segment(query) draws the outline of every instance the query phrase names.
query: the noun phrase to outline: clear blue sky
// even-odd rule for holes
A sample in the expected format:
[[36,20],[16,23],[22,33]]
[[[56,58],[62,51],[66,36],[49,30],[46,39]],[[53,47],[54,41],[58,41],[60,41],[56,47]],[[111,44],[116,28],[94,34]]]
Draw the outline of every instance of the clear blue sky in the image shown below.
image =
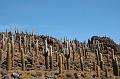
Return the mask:
[[70,37],[68,38],[72,38],[76,37],[80,40],[85,40],[89,38],[93,35],[95,35],[104,36],[104,35],[108,36],[112,38],[117,42],[120,42],[120,0],[0,0],[0,26],[2,31],[4,25],[5,27],[9,26],[10,24],[14,24],[18,26],[20,28],[24,28],[28,30],[32,30],[32,29],[42,34],[47,34],[55,36],[59,38],[66,36]]

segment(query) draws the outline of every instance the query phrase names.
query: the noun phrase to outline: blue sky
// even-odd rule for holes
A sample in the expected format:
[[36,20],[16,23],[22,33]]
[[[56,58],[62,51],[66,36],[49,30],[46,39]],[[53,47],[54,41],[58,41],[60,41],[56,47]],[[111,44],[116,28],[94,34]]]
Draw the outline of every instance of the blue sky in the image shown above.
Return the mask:
[[26,29],[29,31],[33,30],[41,34],[48,34],[54,36],[55,36],[58,38],[63,38],[64,36],[68,36],[68,38],[73,38],[77,37],[78,39],[82,41],[87,39],[94,35],[103,36],[108,36],[112,38],[117,42],[120,42],[120,0],[0,0],[0,25],[2,32],[4,29],[4,27],[8,27],[13,29],[14,28],[10,25],[15,25],[20,29]]

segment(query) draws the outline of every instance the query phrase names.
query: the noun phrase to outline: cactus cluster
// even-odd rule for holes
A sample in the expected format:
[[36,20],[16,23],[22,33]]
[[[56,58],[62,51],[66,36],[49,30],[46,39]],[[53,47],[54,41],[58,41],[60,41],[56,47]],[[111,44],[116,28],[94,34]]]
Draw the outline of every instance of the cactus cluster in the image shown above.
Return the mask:
[[[76,39],[70,40],[66,38],[63,40],[58,40],[55,38],[49,36],[37,35],[32,33],[28,33],[20,32],[21,33],[15,32],[16,33],[10,32],[2,32],[0,35],[1,39],[0,46],[0,64],[4,66],[4,68],[5,66],[7,71],[12,71],[16,68],[15,67],[19,69],[24,72],[30,70],[39,70],[52,72],[56,73],[56,71],[61,75],[62,75],[70,71],[72,74],[72,71],[76,73],[81,73],[81,77],[86,77],[80,72],[92,73],[90,72],[96,73],[95,76],[96,77],[101,77],[103,76],[109,78],[112,76],[119,76],[119,55],[115,50],[115,49],[102,42],[98,40],[88,40],[88,42],[81,42]],[[79,75],[75,74],[75,78],[79,77],[77,76]],[[90,75],[93,77],[94,74]],[[112,75],[110,74],[112,71]]]

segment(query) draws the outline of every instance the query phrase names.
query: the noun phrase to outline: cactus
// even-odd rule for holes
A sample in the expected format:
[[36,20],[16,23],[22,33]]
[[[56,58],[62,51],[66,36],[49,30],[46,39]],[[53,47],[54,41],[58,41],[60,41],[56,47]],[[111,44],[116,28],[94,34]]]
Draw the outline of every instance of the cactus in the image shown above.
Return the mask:
[[50,69],[53,69],[53,61],[52,50],[52,46],[50,46]]
[[25,71],[25,65],[24,54],[24,50],[25,49],[21,48],[21,58],[22,66],[22,70]]
[[99,59],[101,62],[103,58],[103,57],[101,53],[100,52]]
[[37,58],[38,56],[38,40],[36,40],[35,48],[36,56]]
[[0,49],[0,65],[2,62],[2,57],[3,51],[4,50]]
[[62,74],[62,57],[63,56],[59,55],[59,74]]
[[31,37],[29,37],[29,52],[31,52]]
[[114,49],[112,49],[112,60],[116,59],[115,58],[114,53]]
[[48,52],[47,42],[47,38],[45,41],[45,49],[44,53],[45,59],[45,63],[46,69],[49,69],[49,60],[48,56],[50,56],[48,54],[49,50]]
[[119,76],[119,67],[117,58],[115,57],[116,58],[112,61],[113,73],[115,76]]
[[100,69],[98,65],[97,66],[97,77],[100,77]]
[[73,62],[75,59],[75,51],[73,49]]
[[96,64],[97,63],[93,62],[93,70],[96,71]]
[[14,37],[12,36],[11,44],[11,48],[12,58],[12,66],[14,66]]
[[99,54],[97,49],[96,48],[96,53],[97,65],[101,64],[99,62]]
[[67,40],[67,47],[65,52],[66,62],[66,67],[69,71],[70,67],[70,54],[71,50],[70,49],[69,42]]
[[57,50],[55,54],[56,58],[56,62],[58,62],[58,55]]
[[101,61],[100,62],[100,66],[101,70],[104,70],[104,64],[103,60]]
[[106,67],[105,72],[105,76],[108,77],[108,69]]
[[24,53],[26,54],[27,53],[26,44],[26,36],[24,36]]
[[9,70],[7,71],[11,70],[11,45],[12,44],[8,43],[7,55],[6,59],[7,63],[6,70]]
[[5,35],[3,33],[2,38],[2,49],[5,50]]
[[83,62],[83,57],[81,57],[80,60],[80,66],[82,71],[84,71]]
[[21,36],[19,36],[19,50],[21,53]]
[[73,53],[72,51],[73,55],[73,62],[75,59],[75,43],[73,41],[72,46],[72,47]]

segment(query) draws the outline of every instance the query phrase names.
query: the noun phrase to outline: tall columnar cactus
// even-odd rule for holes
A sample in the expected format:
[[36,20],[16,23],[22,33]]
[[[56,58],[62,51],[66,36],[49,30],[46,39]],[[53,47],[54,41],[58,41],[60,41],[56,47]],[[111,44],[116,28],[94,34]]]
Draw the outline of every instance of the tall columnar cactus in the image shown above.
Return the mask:
[[21,36],[19,36],[19,51],[21,51]]
[[12,58],[12,66],[14,66],[14,36],[12,34],[11,46]]
[[98,65],[97,66],[97,77],[100,77],[100,69]]
[[32,42],[34,48],[35,40],[34,35],[32,35]]
[[6,70],[9,70],[7,71],[11,70],[11,45],[12,44],[8,43],[7,55],[6,60],[7,63]]
[[116,58],[112,61],[113,73],[115,76],[119,76],[119,67],[117,58]]
[[29,52],[31,52],[31,35],[29,38]]
[[2,38],[2,48],[4,51],[5,47],[5,35],[3,33]]
[[24,50],[25,49],[21,48],[21,60],[22,66],[22,70],[25,71],[25,65],[24,54]]
[[59,55],[59,74],[62,74],[62,57],[63,56]]
[[99,58],[100,61],[104,60],[103,59],[102,53],[100,53]]
[[99,57],[100,59],[100,66],[101,70],[104,70],[104,64],[102,55],[101,52]]
[[67,45],[65,53],[66,61],[66,65],[67,67],[65,68],[70,69],[70,56],[71,50],[70,49],[69,42],[67,40]]
[[52,46],[50,46],[50,69],[53,69],[53,61],[52,50]]
[[0,65],[2,63],[2,59],[3,49],[0,49]]
[[109,76],[108,73],[108,69],[106,67],[105,72],[105,76],[108,77]]
[[26,54],[27,53],[26,42],[26,36],[24,36],[24,46],[23,44],[24,48],[24,53]]
[[101,70],[104,70],[104,64],[103,60],[101,61],[100,62],[100,66]]
[[114,49],[112,49],[112,60],[116,59],[115,58],[114,53]]
[[75,43],[73,41],[72,45],[72,49],[73,51],[72,50],[73,56],[73,62],[75,59]]
[[36,56],[37,58],[38,56],[38,40],[36,40],[35,48]]
[[75,59],[75,51],[73,49],[73,62]]
[[93,70],[96,71],[96,64],[97,63],[93,62]]
[[45,40],[45,49],[44,53],[45,59],[45,63],[46,69],[49,69],[49,58],[48,55],[49,57],[48,52],[49,52],[48,49],[47,40]]
[[98,50],[96,48],[96,53],[97,65],[99,65],[100,64],[99,59],[100,59],[99,56]]
[[83,57],[81,57],[80,60],[80,66],[82,71],[84,71],[83,59]]

